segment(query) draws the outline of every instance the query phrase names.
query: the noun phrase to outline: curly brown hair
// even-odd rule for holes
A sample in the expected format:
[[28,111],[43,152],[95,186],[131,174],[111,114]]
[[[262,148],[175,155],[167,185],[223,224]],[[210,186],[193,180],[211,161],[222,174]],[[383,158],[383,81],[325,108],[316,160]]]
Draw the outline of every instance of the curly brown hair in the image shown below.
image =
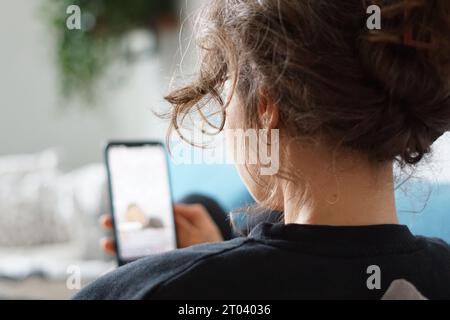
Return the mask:
[[[450,128],[450,0],[348,0],[344,1],[326,0],[213,0],[200,12],[197,37],[202,56],[197,79],[188,85],[169,94],[165,99],[172,105],[170,130],[179,131],[187,114],[198,111],[206,121],[203,110],[206,101],[215,101],[223,118],[218,129],[223,129],[226,107],[235,93],[242,102],[247,126],[254,128],[260,127],[257,109],[262,93],[268,94],[279,108],[281,128],[294,137],[311,137],[323,135],[340,145],[359,152],[375,162],[398,160],[402,164],[416,164],[428,153],[433,142]],[[382,30],[371,31],[366,28],[367,6],[376,3],[381,7]],[[224,86],[229,79],[232,88],[227,97],[223,98]]]

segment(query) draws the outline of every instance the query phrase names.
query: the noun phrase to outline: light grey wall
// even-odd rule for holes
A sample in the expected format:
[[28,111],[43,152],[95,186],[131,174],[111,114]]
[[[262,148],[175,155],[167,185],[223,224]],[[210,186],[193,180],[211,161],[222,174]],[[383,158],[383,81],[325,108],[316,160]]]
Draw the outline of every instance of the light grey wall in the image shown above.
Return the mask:
[[[0,155],[37,152],[47,148],[56,148],[62,156],[62,167],[71,168],[102,159],[100,145],[109,138],[163,138],[165,125],[150,112],[151,108],[161,110],[165,105],[162,98],[168,87],[168,83],[180,55],[178,31],[168,32],[162,39],[161,50],[158,54],[128,67],[126,80],[118,85],[104,88],[97,108],[86,108],[81,101],[72,102],[70,106],[61,105],[58,96],[58,86],[52,38],[38,13],[41,0],[15,0],[2,3],[0,14]],[[182,17],[192,11],[202,0],[180,2]]]

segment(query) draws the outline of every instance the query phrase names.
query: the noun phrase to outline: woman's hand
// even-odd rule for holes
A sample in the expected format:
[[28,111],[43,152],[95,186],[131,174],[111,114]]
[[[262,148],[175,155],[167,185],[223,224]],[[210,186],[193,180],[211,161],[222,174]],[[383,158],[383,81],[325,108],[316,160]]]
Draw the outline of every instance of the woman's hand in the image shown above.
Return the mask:
[[[200,204],[176,204],[174,207],[174,213],[179,245],[182,248],[202,243],[223,241],[223,240],[220,230],[210,216],[206,209]],[[105,238],[101,240],[101,246],[103,250],[111,254],[115,255],[115,249],[114,240],[110,238]],[[108,230],[112,229],[112,220],[110,214],[105,214],[100,218],[100,223],[104,228]]]
[[212,219],[205,207],[200,204],[178,204],[174,206],[175,221],[177,229],[177,234],[180,247],[186,247],[197,244],[209,242],[216,242],[223,241],[222,235],[218,227]]

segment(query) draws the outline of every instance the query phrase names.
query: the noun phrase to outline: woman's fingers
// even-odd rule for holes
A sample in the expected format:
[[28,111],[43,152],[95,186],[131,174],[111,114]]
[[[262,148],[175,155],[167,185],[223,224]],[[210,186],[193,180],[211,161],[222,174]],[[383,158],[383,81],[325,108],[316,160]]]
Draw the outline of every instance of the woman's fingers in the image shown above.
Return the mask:
[[207,242],[223,241],[222,236],[217,226],[203,205],[199,204],[178,204],[174,206],[175,221],[177,226],[178,241],[181,247],[184,247]]
[[[109,254],[113,255],[117,254],[115,252],[115,244],[113,239],[106,237],[108,238],[102,238],[100,241],[100,245],[101,249]],[[99,222],[99,223],[103,228],[107,230],[111,230],[112,228],[112,218],[110,214],[105,214],[100,217]]]
[[175,212],[175,221],[177,228],[178,233],[194,232],[192,223],[184,216],[178,212]]
[[175,216],[180,215],[184,217],[186,219],[195,224],[195,222],[206,217],[208,219],[209,215],[205,208],[200,204],[177,204],[174,206],[174,210]]
[[193,239],[196,233],[196,231],[190,221],[183,216],[183,215],[175,213],[175,220],[177,233],[178,243],[179,247],[183,248],[192,245],[196,243]]
[[108,230],[112,229],[112,218],[110,214],[105,214],[101,216],[99,221],[101,226],[105,229]]
[[109,238],[104,238],[100,240],[100,245],[103,250],[108,253],[112,255],[115,255],[115,244],[113,239]]

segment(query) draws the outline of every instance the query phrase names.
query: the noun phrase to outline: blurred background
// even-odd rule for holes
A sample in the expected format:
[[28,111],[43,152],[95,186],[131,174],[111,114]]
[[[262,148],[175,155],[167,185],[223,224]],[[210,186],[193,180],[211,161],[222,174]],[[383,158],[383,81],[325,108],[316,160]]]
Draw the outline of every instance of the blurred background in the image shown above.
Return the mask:
[[[98,242],[102,234],[97,223],[98,217],[108,210],[102,149],[106,141],[113,139],[164,139],[166,124],[151,112],[168,110],[163,98],[173,80],[177,82],[180,76],[189,78],[196,66],[196,51],[191,41],[192,23],[189,18],[205,0],[12,0],[3,2],[0,12],[0,277],[0,298],[67,298],[77,292],[66,287],[69,266],[79,266],[84,284],[114,266],[114,262],[99,251]],[[404,183],[398,185],[397,200],[402,221],[416,233],[440,237],[450,241],[450,192],[450,140],[447,134],[436,143],[432,163],[425,163]],[[214,197],[229,211],[252,201],[231,165],[173,165],[171,171],[175,200],[189,193],[203,193]],[[81,30],[69,30],[66,25],[68,7],[74,4],[81,8]],[[399,182],[405,181],[407,174],[400,174]]]

